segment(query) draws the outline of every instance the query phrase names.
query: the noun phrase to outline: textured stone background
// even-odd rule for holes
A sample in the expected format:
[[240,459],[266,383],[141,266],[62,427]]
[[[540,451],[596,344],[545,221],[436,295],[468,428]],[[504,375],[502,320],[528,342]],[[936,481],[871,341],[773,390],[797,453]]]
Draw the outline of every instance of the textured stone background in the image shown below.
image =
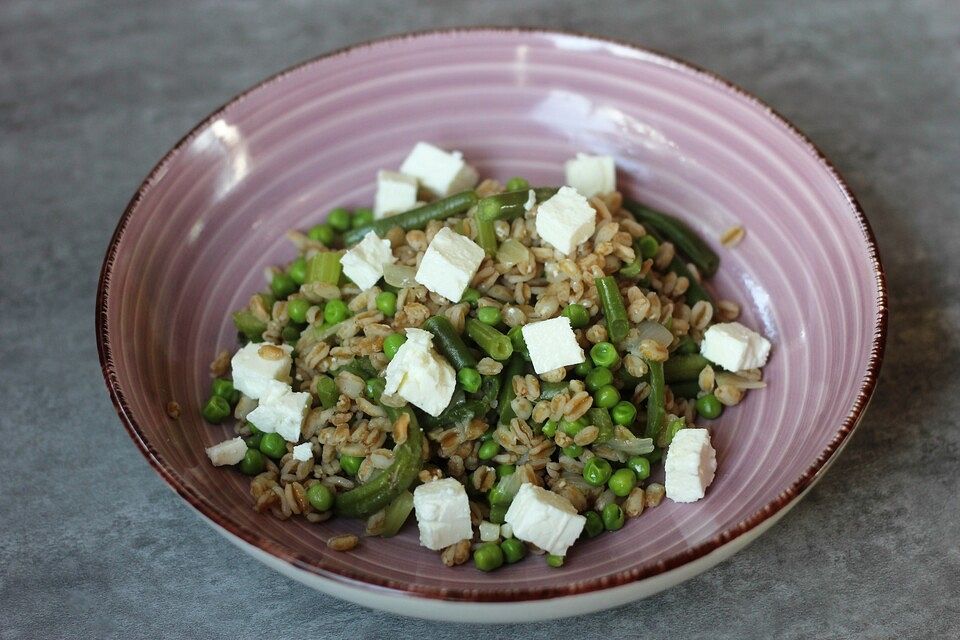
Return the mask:
[[[476,637],[831,638],[960,638],[960,402],[957,383],[960,275],[960,5],[954,0],[846,0],[831,2],[437,2],[431,7],[383,0],[315,3],[289,1],[173,2],[3,0],[0,4],[0,322],[0,425],[7,478],[0,493],[0,638],[262,637],[377,638],[402,635],[435,639]],[[891,328],[882,380],[861,429],[823,482],[773,530],[738,556],[692,581],[642,602],[571,622],[485,629],[428,623],[381,615],[322,596],[248,559],[200,521],[152,472],[119,426],[100,377],[93,335],[93,303],[100,260],[123,205],[156,160],[201,117],[241,89],[288,65],[350,43],[404,30],[467,24],[541,25],[596,32],[662,49],[717,71],[766,99],[809,134],[838,165],[862,201],[880,240],[891,291]]]

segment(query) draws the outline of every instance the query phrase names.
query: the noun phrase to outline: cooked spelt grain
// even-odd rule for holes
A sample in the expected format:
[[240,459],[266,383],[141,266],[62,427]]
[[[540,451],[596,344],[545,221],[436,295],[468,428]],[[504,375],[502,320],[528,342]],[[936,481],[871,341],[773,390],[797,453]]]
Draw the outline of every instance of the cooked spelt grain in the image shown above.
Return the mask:
[[717,304],[718,304],[717,314],[722,322],[730,322],[736,320],[740,314],[740,306],[735,302],[728,300],[719,300]]
[[650,508],[658,506],[665,496],[665,489],[663,485],[658,483],[650,483],[644,488],[645,498],[645,507]]
[[443,549],[440,555],[442,563],[446,566],[451,567],[464,564],[470,557],[471,540],[463,540]]
[[222,377],[228,374],[230,370],[231,355],[227,350],[221,350],[211,363],[209,368],[210,374],[214,377]]
[[639,487],[635,487],[624,501],[623,506],[624,511],[628,517],[637,517],[642,514],[645,506],[646,496],[643,488]]
[[739,244],[743,239],[745,235],[745,229],[740,225],[735,225],[724,231],[720,238],[722,244],[727,247],[733,247]]
[[166,403],[165,411],[169,418],[176,420],[181,416],[182,411],[181,406],[176,400],[171,400]]
[[726,406],[734,406],[740,403],[743,396],[743,390],[735,386],[728,384],[718,385],[714,394],[720,402]]
[[359,544],[359,539],[356,535],[350,534],[343,534],[328,539],[327,546],[331,549],[337,551],[348,551],[353,549]]

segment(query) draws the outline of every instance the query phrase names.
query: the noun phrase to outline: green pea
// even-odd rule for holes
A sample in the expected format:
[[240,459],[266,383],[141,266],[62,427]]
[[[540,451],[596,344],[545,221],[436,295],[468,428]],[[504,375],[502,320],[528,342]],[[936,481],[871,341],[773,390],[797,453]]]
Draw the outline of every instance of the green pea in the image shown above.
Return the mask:
[[620,395],[618,390],[612,385],[605,385],[594,392],[594,405],[601,408],[614,408],[620,401]]
[[511,342],[515,353],[518,353],[528,361],[530,360],[527,346],[522,333],[522,326],[515,326],[508,331],[507,335]]
[[319,224],[309,229],[308,234],[307,234],[310,239],[320,243],[327,247],[329,247],[333,245],[335,238],[335,232],[332,226],[328,224]]
[[574,444],[569,446],[562,449],[562,453],[567,456],[571,458],[577,458],[583,454],[584,449],[582,446]]
[[611,531],[616,531],[623,527],[625,520],[625,516],[621,507],[613,501],[604,507],[601,514],[601,519],[606,530]]
[[457,378],[464,390],[471,394],[478,391],[481,385],[482,379],[476,369],[470,367],[466,367],[457,372]]
[[350,313],[346,303],[338,299],[328,300],[324,309],[324,318],[325,322],[331,325],[339,323],[349,317]]
[[301,332],[297,327],[288,324],[281,332],[281,337],[284,342],[294,345],[299,339]]
[[586,519],[584,530],[585,535],[589,538],[595,537],[604,531],[604,525],[600,514],[592,510],[586,512],[584,515]]
[[509,502],[505,504],[495,504],[491,505],[488,520],[495,524],[504,524],[505,515],[509,507]]
[[506,182],[505,187],[505,191],[516,191],[524,189],[529,189],[529,183],[526,179],[516,176],[511,178]]
[[235,405],[239,399],[240,393],[235,389],[231,380],[224,378],[216,378],[212,384],[212,394],[220,397],[228,401],[231,405]]
[[559,427],[565,434],[574,437],[584,428],[588,426],[587,422],[584,418],[580,418],[572,422],[565,420],[561,420]]
[[565,307],[561,313],[561,315],[569,319],[572,328],[582,328],[588,326],[590,319],[590,315],[586,308],[582,304],[574,303]]
[[260,451],[254,448],[248,448],[243,459],[238,465],[239,469],[244,475],[253,476],[262,472],[266,466],[263,457]]
[[400,333],[394,333],[384,338],[383,350],[388,359],[392,360],[401,346],[405,343],[407,339],[406,336]]
[[212,395],[202,409],[202,415],[209,423],[218,424],[228,417],[231,412],[230,406],[228,401],[219,395]]
[[253,423],[248,421],[245,423],[250,430],[252,434],[257,435],[255,434],[260,434],[264,433]]
[[613,344],[609,342],[599,342],[591,347],[590,352],[591,361],[598,367],[603,367],[612,368],[619,362],[620,358]]
[[489,429],[483,433],[480,438],[481,442],[485,442],[491,440],[493,437],[495,429]]
[[696,407],[698,414],[707,419],[714,419],[719,417],[723,411],[723,406],[713,393],[699,397],[696,401]]
[[340,207],[330,210],[327,219],[328,224],[334,229],[341,232],[347,231],[351,226],[351,217],[350,213],[347,209]]
[[354,212],[351,224],[352,228],[357,229],[372,223],[374,220],[374,213],[372,209],[368,208],[357,208]]
[[613,493],[619,497],[625,497],[631,492],[636,485],[637,480],[636,475],[632,469],[628,468],[621,468],[614,473],[608,480],[608,486]]
[[308,488],[306,494],[308,500],[311,506],[316,510],[320,512],[324,512],[330,510],[333,506],[335,499],[333,491],[328,487],[321,483],[317,483]]
[[395,293],[388,291],[383,291],[377,295],[375,301],[377,309],[382,312],[385,316],[390,317],[394,316],[396,314],[397,306],[397,296]]
[[272,279],[270,285],[271,291],[275,297],[282,300],[299,289],[292,277],[285,273],[280,272],[275,274]]
[[661,461],[663,456],[663,448],[655,448],[653,452],[646,454],[646,458],[647,458],[651,465],[655,464]]
[[563,566],[565,557],[552,554],[546,554],[546,564],[553,568],[559,568]]
[[291,300],[287,302],[287,312],[290,319],[294,322],[301,324],[307,323],[307,313],[312,304],[308,300],[301,298]]
[[637,408],[631,403],[627,401],[620,401],[611,409],[611,417],[614,423],[618,425],[629,426],[633,424],[636,418],[637,412]]
[[366,381],[365,388],[365,395],[371,400],[378,403],[385,389],[386,383],[385,378],[375,377]]
[[315,380],[314,384],[316,393],[323,409],[328,409],[336,404],[339,399],[339,391],[333,379],[325,375],[319,375]]
[[265,455],[274,459],[281,459],[287,452],[286,442],[280,434],[276,433],[265,433],[260,441],[259,450]]
[[558,427],[558,422],[554,420],[548,420],[544,424],[541,430],[543,435],[549,438],[553,438],[556,434]]
[[497,477],[500,478],[511,475],[516,472],[516,468],[514,464],[499,464],[496,469]]
[[341,455],[339,458],[341,469],[348,474],[352,476],[356,475],[365,457],[359,456]]
[[641,256],[644,260],[653,258],[656,254],[659,248],[659,243],[655,238],[650,235],[645,235],[637,240],[637,246],[639,247]]
[[629,459],[626,464],[628,468],[632,470],[636,477],[637,481],[642,481],[650,477],[651,467],[650,461],[646,458],[641,456],[634,456]]
[[610,462],[602,458],[597,457],[593,457],[584,464],[582,474],[585,481],[592,486],[597,487],[603,486],[610,478],[613,472]]
[[480,447],[477,455],[480,460],[490,460],[500,453],[501,447],[499,443],[492,439],[483,443]]
[[248,448],[259,449],[260,442],[262,441],[263,434],[259,432],[250,435],[245,441],[248,447]]
[[492,571],[502,566],[505,558],[500,546],[492,542],[481,544],[474,552],[473,557],[476,568],[482,571],[487,572]]
[[573,372],[575,376],[582,379],[586,377],[594,367],[590,359],[588,358],[574,367]]
[[594,392],[604,386],[612,384],[614,377],[611,371],[604,367],[597,367],[588,374],[585,379],[585,383],[589,391]]
[[295,259],[288,267],[288,274],[296,284],[301,285],[306,281],[307,267],[306,259],[302,256]]
[[461,297],[461,302],[467,302],[472,306],[476,306],[478,302],[481,295],[479,291],[473,288],[467,288],[463,293]]
[[672,421],[662,429],[657,439],[657,445],[667,448],[672,442],[677,433],[686,426],[685,422],[683,418],[679,418]]
[[501,323],[502,319],[502,315],[499,308],[487,306],[489,307],[482,307],[477,310],[477,319],[483,323],[491,326],[495,326]]
[[690,355],[699,353],[699,347],[693,339],[689,336],[683,336],[678,343],[674,353],[681,355]]
[[521,560],[525,557],[527,550],[525,544],[521,541],[515,538],[507,538],[499,544],[505,560],[508,564],[512,564]]

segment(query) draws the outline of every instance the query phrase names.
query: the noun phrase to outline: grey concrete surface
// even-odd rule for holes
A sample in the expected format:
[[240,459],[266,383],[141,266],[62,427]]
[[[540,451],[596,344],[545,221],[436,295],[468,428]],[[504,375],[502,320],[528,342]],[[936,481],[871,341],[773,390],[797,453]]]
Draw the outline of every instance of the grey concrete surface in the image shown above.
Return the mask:
[[[0,430],[6,480],[0,490],[0,638],[387,638],[549,638],[960,638],[960,389],[953,376],[960,365],[957,334],[960,329],[960,6],[953,0],[724,1],[720,2],[442,2],[415,4],[383,0],[311,3],[303,1],[177,2],[3,0],[0,4],[0,357]],[[808,498],[762,539],[712,571],[651,599],[570,622],[483,628],[436,624],[383,615],[322,596],[250,560],[201,522],[154,474],[123,432],[100,378],[93,332],[93,302],[101,257],[119,214],[146,171],[193,123],[233,94],[285,66],[352,42],[411,29],[468,24],[542,25],[596,32],[662,49],[718,71],[769,101],[810,135],[836,163],[861,199],[879,237],[890,283],[892,315],[886,363],[877,394],[860,430],[833,469]]]

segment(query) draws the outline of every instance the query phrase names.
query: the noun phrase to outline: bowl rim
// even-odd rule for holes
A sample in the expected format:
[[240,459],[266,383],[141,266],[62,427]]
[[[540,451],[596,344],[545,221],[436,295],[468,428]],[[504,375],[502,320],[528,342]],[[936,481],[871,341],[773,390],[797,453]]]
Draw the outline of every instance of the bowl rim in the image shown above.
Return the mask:
[[[820,477],[857,428],[876,386],[884,354],[888,320],[888,289],[875,235],[857,198],[832,162],[796,125],[766,103],[728,79],[683,59],[626,41],[577,31],[530,27],[474,26],[420,30],[389,35],[345,46],[292,65],[238,93],[206,116],[178,141],[148,173],[128,203],[112,235],[101,266],[96,297],[95,330],[101,370],[115,410],[143,456],[170,487],[212,523],[295,568],[347,585],[386,590],[394,595],[460,602],[504,602],[573,596],[637,582],[675,569],[713,552],[754,529],[778,513],[812,486]],[[822,164],[840,189],[863,235],[877,290],[874,331],[869,359],[855,401],[832,439],[810,467],[784,491],[753,514],[716,534],[709,540],[653,564],[571,584],[519,589],[505,588],[484,591],[428,587],[324,565],[321,556],[304,558],[240,525],[212,507],[181,480],[147,440],[124,396],[113,360],[111,341],[107,322],[112,274],[121,240],[129,222],[143,198],[176,155],[203,130],[227,110],[253,93],[305,68],[361,49],[408,40],[478,33],[577,38],[631,50],[651,60],[731,92],[764,111]]]

